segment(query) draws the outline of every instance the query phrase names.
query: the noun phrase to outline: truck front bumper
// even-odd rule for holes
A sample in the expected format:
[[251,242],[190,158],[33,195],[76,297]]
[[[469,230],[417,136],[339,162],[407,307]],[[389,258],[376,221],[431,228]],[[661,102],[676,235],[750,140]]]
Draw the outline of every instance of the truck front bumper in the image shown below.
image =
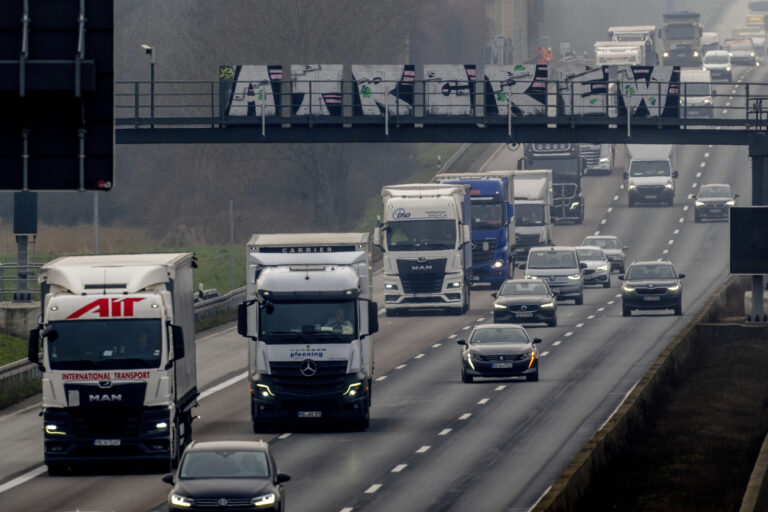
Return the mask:
[[399,278],[395,276],[384,276],[385,299],[385,307],[389,310],[399,310],[429,308],[460,307],[464,303],[465,285],[463,277],[455,275],[446,276],[440,289],[429,292],[406,293]]

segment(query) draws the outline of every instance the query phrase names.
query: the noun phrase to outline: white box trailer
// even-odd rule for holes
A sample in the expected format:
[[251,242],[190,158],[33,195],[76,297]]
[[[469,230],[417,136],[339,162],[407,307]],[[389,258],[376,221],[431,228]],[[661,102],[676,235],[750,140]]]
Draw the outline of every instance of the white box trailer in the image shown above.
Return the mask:
[[552,170],[528,170],[514,171],[516,220],[515,225],[517,236],[518,251],[521,256],[527,254],[532,246],[553,245],[552,231],[551,207],[553,203],[552,180]]
[[196,405],[197,395],[193,278],[194,256],[190,253],[81,256],[62,257],[43,265],[40,271],[41,297],[41,324],[29,334],[29,360],[38,363],[42,372],[44,455],[50,473],[58,473],[80,462],[142,460],[176,463],[185,446],[191,441],[192,407]]
[[595,58],[596,66],[617,65],[628,65],[635,66],[647,64],[645,43],[641,41],[599,41],[594,44]]

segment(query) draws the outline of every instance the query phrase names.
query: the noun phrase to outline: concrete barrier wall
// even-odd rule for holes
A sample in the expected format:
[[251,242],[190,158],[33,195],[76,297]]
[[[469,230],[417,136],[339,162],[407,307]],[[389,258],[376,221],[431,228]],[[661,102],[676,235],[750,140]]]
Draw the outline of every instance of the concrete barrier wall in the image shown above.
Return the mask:
[[[655,414],[660,400],[666,393],[674,379],[683,371],[700,339],[698,325],[702,323],[711,323],[721,318],[744,316],[743,305],[743,293],[752,283],[746,276],[734,276],[727,281],[710,299],[701,310],[660,355],[614,414],[574,458],[532,510],[536,512],[563,512],[572,511],[597,472],[611,464],[617,454],[624,450],[631,441],[634,428],[644,423],[646,418]],[[755,325],[754,329],[762,329],[768,335],[768,327]]]

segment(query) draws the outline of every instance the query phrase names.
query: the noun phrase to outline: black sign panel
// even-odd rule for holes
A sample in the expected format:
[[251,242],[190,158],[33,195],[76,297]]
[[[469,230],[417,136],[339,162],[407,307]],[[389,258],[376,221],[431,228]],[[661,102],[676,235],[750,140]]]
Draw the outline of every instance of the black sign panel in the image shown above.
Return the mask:
[[730,207],[730,274],[768,274],[768,206],[758,206],[754,207]]
[[[0,104],[3,114],[0,124],[0,190],[110,190],[113,184],[113,0],[84,0],[82,12],[79,0],[3,0],[0,21]],[[25,178],[24,159],[28,165]]]

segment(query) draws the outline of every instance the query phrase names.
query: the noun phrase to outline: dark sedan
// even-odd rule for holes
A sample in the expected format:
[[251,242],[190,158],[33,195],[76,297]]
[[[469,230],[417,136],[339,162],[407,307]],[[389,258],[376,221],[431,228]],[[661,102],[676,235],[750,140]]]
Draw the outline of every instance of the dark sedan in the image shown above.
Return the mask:
[[705,219],[719,219],[728,220],[730,207],[736,204],[735,199],[739,197],[738,194],[734,194],[729,184],[708,184],[701,187],[698,194],[693,197],[695,201],[694,208],[694,218],[695,222],[699,222]]
[[670,261],[648,261],[646,262],[634,262],[629,266],[626,275],[620,275],[619,279],[624,281],[622,288],[622,304],[623,316],[630,316],[632,310],[650,310],[673,309],[675,315],[682,315],[682,285],[680,281],[686,274],[677,274]]
[[539,354],[535,345],[543,340],[536,338],[531,338],[525,329],[519,325],[491,324],[481,324],[475,326],[468,340],[457,340],[458,344],[463,346],[461,353],[461,374],[462,382],[471,383],[475,377],[500,377],[523,376],[529,381],[539,381],[539,370],[538,366]]
[[193,442],[187,447],[181,460],[176,475],[170,474],[163,477],[164,481],[174,486],[168,497],[169,511],[206,511],[222,510],[231,511],[283,511],[285,496],[282,484],[291,478],[287,475],[279,473],[266,443],[262,441],[213,441],[209,442]]
[[495,299],[493,306],[493,323],[533,323],[542,322],[552,327],[557,326],[557,302],[556,298],[546,282],[540,279],[512,279],[504,282],[498,293],[491,294]]

